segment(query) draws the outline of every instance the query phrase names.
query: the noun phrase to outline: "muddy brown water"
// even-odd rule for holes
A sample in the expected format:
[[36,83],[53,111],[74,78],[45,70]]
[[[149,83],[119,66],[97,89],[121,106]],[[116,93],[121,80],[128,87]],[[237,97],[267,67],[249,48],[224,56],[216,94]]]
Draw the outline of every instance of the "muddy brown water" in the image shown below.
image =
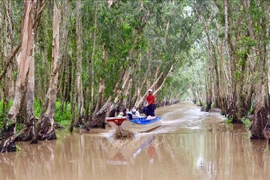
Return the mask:
[[156,113],[162,116],[164,120],[162,126],[148,133],[136,134],[134,139],[127,139],[117,140],[113,138],[113,130],[95,130],[90,133],[78,132],[72,134],[62,131],[58,133],[58,139],[55,141],[43,141],[36,145],[30,145],[26,142],[17,143],[20,149],[17,153],[0,154],[0,180],[7,180],[13,179],[24,180],[75,180],[77,179],[108,180],[187,180],[191,179],[210,180],[251,180],[270,179],[270,152],[266,150],[266,145],[265,141],[250,141],[248,133],[242,125],[228,125],[224,123],[224,118],[220,114],[200,112],[200,108],[189,102],[183,102],[178,104],[162,108],[157,109]]

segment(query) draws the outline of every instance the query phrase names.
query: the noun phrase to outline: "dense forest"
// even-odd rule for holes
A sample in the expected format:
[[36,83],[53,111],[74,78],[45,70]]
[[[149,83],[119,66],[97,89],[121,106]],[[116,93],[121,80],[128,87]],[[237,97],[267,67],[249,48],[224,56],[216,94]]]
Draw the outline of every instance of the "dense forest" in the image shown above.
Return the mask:
[[134,107],[141,108],[148,89],[152,88],[157,98],[157,106],[169,105],[188,98],[199,105],[206,111],[216,108],[220,108],[222,113],[233,123],[241,123],[252,120],[251,132],[253,138],[264,139],[263,130],[267,123],[270,104],[269,98],[270,88],[270,72],[268,68],[270,64],[269,42],[270,32],[270,2],[261,0],[112,0],[2,0],[0,4],[0,31],[1,35],[0,44],[0,111],[0,124],[2,128],[0,139],[0,152],[13,151],[15,147],[14,140],[28,140],[37,144],[37,140],[56,139],[55,129],[59,124],[68,126],[72,133],[74,126],[87,129],[104,127],[105,116],[114,116],[119,109]]

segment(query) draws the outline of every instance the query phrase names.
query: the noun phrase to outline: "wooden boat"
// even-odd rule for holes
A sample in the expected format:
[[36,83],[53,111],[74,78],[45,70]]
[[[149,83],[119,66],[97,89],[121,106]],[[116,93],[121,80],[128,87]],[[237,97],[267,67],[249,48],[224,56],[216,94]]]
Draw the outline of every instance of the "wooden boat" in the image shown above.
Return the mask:
[[113,127],[117,127],[121,129],[122,130],[134,133],[142,132],[146,132],[154,129],[160,126],[162,122],[162,118],[160,116],[150,117],[135,117],[130,114],[126,114],[129,116],[125,117],[114,117],[106,118],[106,121]]

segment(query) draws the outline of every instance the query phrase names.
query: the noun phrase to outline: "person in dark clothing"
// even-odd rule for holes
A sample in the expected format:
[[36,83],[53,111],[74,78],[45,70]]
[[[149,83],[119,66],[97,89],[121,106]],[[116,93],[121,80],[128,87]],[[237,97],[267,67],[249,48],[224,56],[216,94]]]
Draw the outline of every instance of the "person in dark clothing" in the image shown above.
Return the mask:
[[144,113],[148,116],[155,116],[155,111],[154,113],[155,109],[155,96],[153,94],[153,90],[151,89],[148,90],[148,95],[146,97],[147,107],[146,105],[147,110],[146,108],[146,113]]
[[125,109],[123,109],[123,116],[126,116],[127,110]]

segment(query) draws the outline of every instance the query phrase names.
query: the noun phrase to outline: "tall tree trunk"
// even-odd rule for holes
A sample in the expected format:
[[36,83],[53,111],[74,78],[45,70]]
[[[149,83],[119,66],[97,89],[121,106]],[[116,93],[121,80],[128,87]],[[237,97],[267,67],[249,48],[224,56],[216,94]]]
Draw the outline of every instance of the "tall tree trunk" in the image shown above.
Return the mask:
[[[4,9],[3,7],[0,11],[0,36],[5,37],[5,32],[4,28],[5,24],[5,14]],[[5,41],[4,43],[4,38],[1,38],[0,41],[0,50],[1,48],[0,54],[0,58],[3,59],[5,58],[3,50],[5,46],[4,47]],[[3,61],[2,60],[0,65],[1,69],[5,66]],[[2,116],[4,116],[5,112],[4,108],[3,110],[2,108]],[[2,7],[4,3],[1,0],[0,2],[0,6]],[[2,92],[0,89],[0,99],[2,99]],[[4,89],[3,90],[4,92]]]
[[[94,113],[95,114],[102,108],[103,98],[103,92],[105,91],[106,83],[105,85],[105,81],[102,77],[100,80],[99,89],[97,101]],[[104,43],[103,46],[103,58],[104,64],[105,66],[103,67],[106,67],[108,60],[108,53],[106,49],[106,45]]]
[[94,114],[98,112],[101,108],[103,100],[103,93],[105,89],[105,86],[104,79],[101,79],[99,84],[99,88],[97,98],[96,108],[95,109]]
[[225,113],[227,109],[227,103],[226,94],[226,90],[228,86],[227,87],[227,82],[225,74],[225,67],[223,55],[223,50],[222,43],[221,41],[219,50],[220,58],[220,104],[221,102],[220,107],[222,111],[222,114],[226,114]]
[[33,7],[34,1],[32,0],[25,0],[24,3],[24,12],[22,26],[22,35],[21,33],[22,46],[21,51],[17,59],[18,69],[18,74],[16,82],[15,96],[12,107],[11,108],[8,114],[8,117],[10,125],[4,130],[6,130],[6,134],[1,137],[0,144],[0,152],[3,152],[15,150],[15,146],[14,142],[16,130],[16,119],[20,109],[23,95],[26,92],[27,75],[29,71],[30,63],[33,59],[32,55],[34,39],[32,28],[33,14]]
[[78,110],[77,123],[75,124],[79,125],[83,124],[83,118],[84,102],[83,97],[82,78],[82,36],[81,17],[81,0],[76,0],[76,31],[77,49],[77,55],[76,74],[76,85],[77,91],[76,97],[77,95],[78,108]]
[[[252,131],[252,138],[261,139],[265,138],[263,134],[263,130],[265,127],[267,123],[268,119],[267,115],[268,115],[267,107],[268,103],[268,99],[269,97],[267,93],[266,70],[266,59],[267,57],[266,42],[264,39],[267,34],[266,25],[264,22],[267,20],[263,17],[260,23],[262,31],[261,32],[261,38],[263,39],[259,39],[264,43],[262,43],[260,55],[256,62],[257,71],[258,77],[258,83],[256,84],[255,95],[255,108],[254,121],[252,124],[251,133]],[[251,2],[248,0],[247,0],[249,4]]]
[[[24,126],[20,133],[17,136],[16,140],[21,140],[25,141],[30,140],[33,138],[35,130],[35,125],[34,106],[34,84],[35,80],[34,75],[34,54],[32,60],[31,58],[27,81],[27,90],[25,98],[26,108],[26,114],[24,122]],[[34,48],[33,51],[34,52]]]
[[[122,106],[125,108],[127,108],[128,95],[130,92],[130,90],[132,86],[132,79],[128,77],[129,80],[126,84],[126,86],[123,90],[123,99]],[[134,65],[132,68],[131,66],[131,71],[133,71],[133,72],[130,73],[133,74],[135,68]]]
[[[35,93],[34,95],[35,81],[35,75],[34,69],[35,71],[34,54],[35,50],[33,46],[32,54],[32,58],[30,62],[29,70],[27,78],[27,89],[26,94],[24,99],[25,103],[25,111],[24,126],[20,133],[17,135],[16,140],[21,140],[25,141],[30,140],[34,137],[35,127],[34,105],[34,99]],[[37,30],[38,29],[41,16],[41,12],[43,11],[43,7],[44,7],[46,3],[42,4],[42,1],[38,1],[35,5],[36,5],[34,9],[34,14],[36,15],[35,20],[32,27],[34,34],[35,35],[36,35]],[[37,36],[35,36],[34,39],[34,42]]]
[[[1,10],[1,36],[4,38],[1,38],[1,59],[3,59],[2,63],[1,64],[3,69],[7,64],[7,57],[9,45],[8,40],[7,30],[8,24],[6,18],[7,20],[6,13],[7,10],[6,5],[6,1],[2,1],[4,2],[1,2],[1,7],[3,7]],[[7,112],[8,100],[8,93],[9,89],[8,84],[8,78],[9,74],[7,73],[4,74],[3,89],[3,102],[2,115],[3,117],[6,116]],[[8,73],[8,70],[7,71]]]
[[55,129],[54,124],[54,118],[56,99],[58,81],[59,59],[59,29],[61,17],[60,11],[57,7],[55,3],[54,5],[54,9],[53,26],[53,40],[52,61],[52,66],[50,82],[48,91],[47,93],[48,105],[45,113],[41,115],[37,125],[37,128],[34,139],[33,139],[32,143],[37,143],[37,139],[43,140],[47,139],[49,140],[56,139]]
[[[96,33],[97,27],[98,9],[97,2],[96,4],[95,17],[94,32],[93,47],[91,59],[91,101],[90,99],[91,103],[91,111],[89,112],[93,113],[92,112],[94,105],[94,84],[95,72],[94,65],[96,45]],[[89,115],[91,116],[93,115]]]
[[[270,54],[268,51],[267,56],[267,65],[268,69],[267,67],[268,71],[267,70],[268,74],[267,72],[268,82],[268,95],[270,98]],[[265,11],[265,15],[267,18],[268,25],[270,22],[270,3],[265,4],[266,6]],[[270,36],[270,26],[268,26],[267,33],[269,39]],[[268,50],[270,46],[270,45],[269,43],[267,47]]]
[[7,68],[4,80],[3,91],[4,95],[3,100],[3,116],[6,116],[7,112],[7,110],[10,98],[12,98],[14,94],[14,81],[12,77],[13,66],[9,65],[9,61],[12,61],[13,62],[14,57],[10,60],[9,60],[8,55],[12,50],[13,48],[13,39],[14,35],[13,31],[12,12],[12,1],[8,0],[8,2],[5,0],[1,3],[3,3],[2,8],[3,9],[2,13],[3,17],[2,22],[3,34],[3,45],[4,45],[2,49],[3,53],[3,67]]
[[[227,62],[228,65],[227,65],[229,73],[229,79],[233,78],[232,77],[232,73],[230,68],[231,66],[231,57],[230,53],[231,54],[229,46],[229,37],[230,39],[229,30],[229,16],[228,12],[229,10],[228,5],[229,7],[228,2],[228,0],[224,0],[225,18],[225,51]],[[231,84],[229,84],[229,87],[231,87]],[[227,82],[230,83],[232,82]]]
[[[11,52],[13,48],[13,43],[14,35],[13,28],[12,11],[12,1],[10,0],[9,1],[7,4],[8,6],[6,16],[7,14],[8,28],[8,50],[6,51]],[[9,66],[7,70],[7,88],[8,88],[6,96],[8,101],[12,96],[13,98],[14,92],[14,81],[12,77],[13,66]]]
[[213,43],[211,41],[211,45],[213,49],[213,56],[214,60],[213,63],[215,75],[215,83],[214,87],[215,87],[214,91],[215,95],[215,107],[220,108],[221,106],[220,88],[220,77],[219,73],[218,64],[217,53]]
[[[97,100],[95,110],[92,117],[92,114],[90,117],[87,121],[86,125],[84,126],[87,131],[91,130],[89,129],[92,128],[105,128],[105,118],[111,103],[111,99],[112,99],[110,96],[104,105],[102,105],[104,102],[104,98],[103,96],[105,89],[106,86],[105,81],[102,77],[100,80],[98,93],[97,96]],[[108,62],[108,52],[107,52],[105,44],[103,44],[103,56],[104,66],[105,68]],[[118,82],[116,86],[117,88],[118,86]]]
[[70,99],[71,103],[71,114],[72,118],[71,123],[69,128],[70,132],[73,132],[73,128],[75,124],[76,118],[76,93],[77,89],[75,84],[76,82],[76,78],[74,74],[75,70],[75,65],[74,61],[71,60],[71,95]]
[[266,87],[265,82],[262,81],[262,78],[259,83],[256,85],[255,96],[255,114],[254,119],[252,125],[251,131],[252,135],[251,138],[256,139],[264,139],[263,132],[263,130],[268,120],[267,115],[266,98],[267,100],[266,91]]
[[228,0],[224,0],[225,12],[225,50],[226,54],[228,71],[229,71],[228,76],[229,81],[228,82],[228,92],[229,96],[228,99],[229,99],[227,112],[228,116],[232,118],[234,122],[237,122],[236,107],[236,101],[237,97],[236,90],[236,84],[235,79],[233,75],[235,71],[235,64],[234,47],[232,43],[232,39],[230,33],[230,28],[229,7]]
[[207,33],[209,32],[206,33],[208,42],[209,50],[209,60],[208,77],[208,87],[209,87],[207,91],[208,94],[206,102],[206,109],[207,113],[211,108],[212,102],[212,93],[213,95],[212,88],[212,83],[213,85],[212,81],[213,75],[212,76],[213,72],[213,49],[209,34]]

